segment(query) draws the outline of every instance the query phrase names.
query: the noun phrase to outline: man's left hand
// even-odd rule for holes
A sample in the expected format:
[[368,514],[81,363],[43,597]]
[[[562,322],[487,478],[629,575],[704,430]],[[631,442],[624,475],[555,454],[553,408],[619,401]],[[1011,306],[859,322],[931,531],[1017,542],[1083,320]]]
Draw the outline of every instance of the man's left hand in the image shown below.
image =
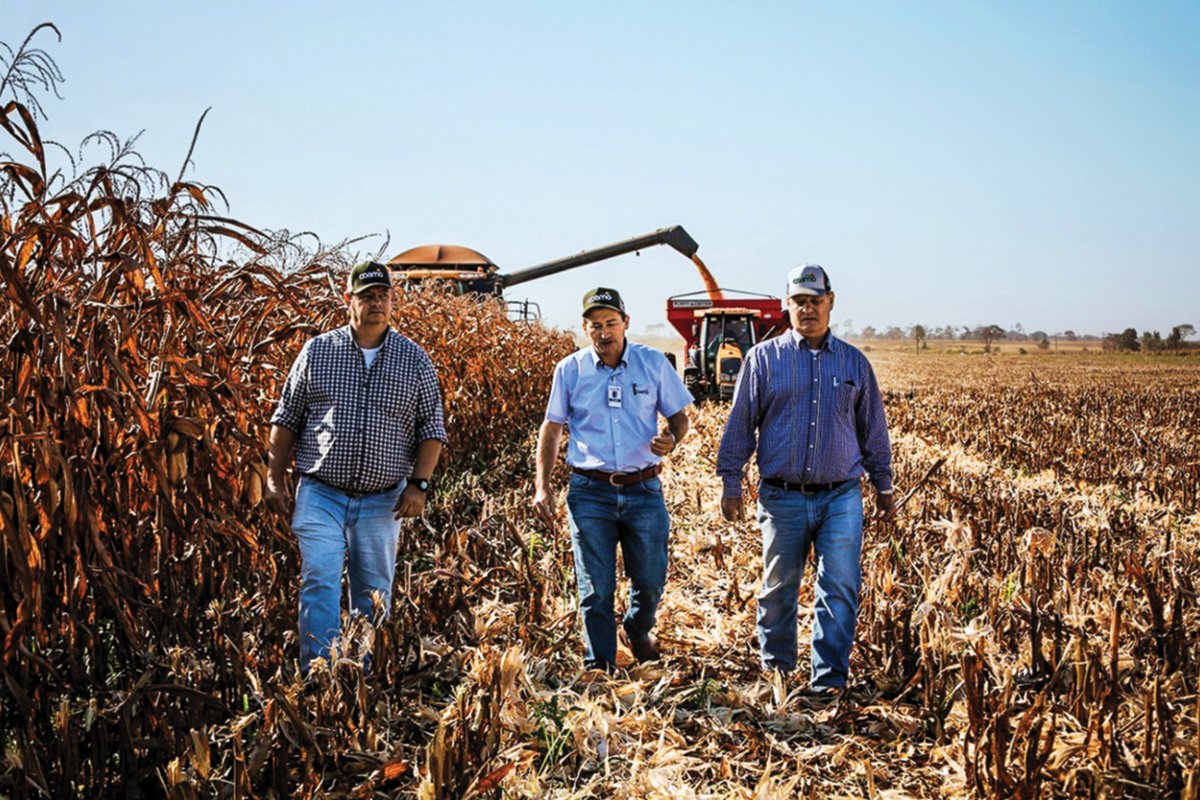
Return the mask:
[[669,430],[664,430],[652,439],[650,443],[650,450],[656,455],[662,457],[667,455],[675,449],[676,442],[675,437],[671,434]]
[[876,493],[876,507],[875,518],[884,521],[890,521],[894,519],[896,515],[896,502],[894,493]]
[[426,504],[426,493],[411,485],[406,485],[394,507],[395,517],[398,520],[405,517],[417,517],[422,515]]

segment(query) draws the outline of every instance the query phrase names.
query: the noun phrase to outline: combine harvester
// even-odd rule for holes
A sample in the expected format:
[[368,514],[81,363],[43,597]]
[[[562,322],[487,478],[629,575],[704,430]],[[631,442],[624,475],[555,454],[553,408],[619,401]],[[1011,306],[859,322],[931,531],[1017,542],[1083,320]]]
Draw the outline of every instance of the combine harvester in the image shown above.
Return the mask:
[[[425,245],[410,249],[392,258],[388,263],[399,285],[416,284],[429,280],[453,281],[459,294],[477,294],[502,298],[506,288],[582,266],[658,245],[667,245],[693,260],[699,246],[682,227],[677,225],[634,238],[592,249],[505,274],[500,273],[497,265],[477,251],[456,245]],[[540,318],[540,310],[535,302],[508,300],[509,314],[519,319],[532,320]]]
[[[477,250],[455,245],[424,245],[406,250],[387,262],[398,284],[405,286],[432,280],[451,282],[459,294],[473,294],[504,299],[504,290],[522,283],[658,245],[668,245],[695,263],[707,287],[705,291],[673,296],[667,300],[667,318],[686,341],[687,362],[684,367],[683,379],[696,399],[730,399],[742,361],[750,346],[787,328],[787,320],[779,298],[719,288],[697,253],[700,245],[679,225],[503,274],[497,265]],[[540,310],[535,302],[506,300],[510,316],[528,321],[540,318]],[[724,297],[728,290],[742,296],[734,300]],[[675,364],[673,353],[667,356]]]
[[[693,253],[691,257],[700,271],[706,286],[705,290],[677,295],[668,298],[666,306],[668,320],[685,341],[686,360],[683,371],[684,382],[696,400],[731,400],[745,354],[755,344],[785,331],[789,324],[781,299],[775,296],[720,288],[701,260]],[[727,291],[740,295],[735,298],[726,297]]]

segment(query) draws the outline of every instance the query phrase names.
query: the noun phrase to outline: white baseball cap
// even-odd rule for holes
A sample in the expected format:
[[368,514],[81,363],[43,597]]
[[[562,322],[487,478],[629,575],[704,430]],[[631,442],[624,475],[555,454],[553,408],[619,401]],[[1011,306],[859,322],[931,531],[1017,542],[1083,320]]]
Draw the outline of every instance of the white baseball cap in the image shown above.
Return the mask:
[[788,275],[785,297],[790,297],[798,295],[811,295],[820,296],[832,291],[827,274],[820,265],[808,264],[793,268]]

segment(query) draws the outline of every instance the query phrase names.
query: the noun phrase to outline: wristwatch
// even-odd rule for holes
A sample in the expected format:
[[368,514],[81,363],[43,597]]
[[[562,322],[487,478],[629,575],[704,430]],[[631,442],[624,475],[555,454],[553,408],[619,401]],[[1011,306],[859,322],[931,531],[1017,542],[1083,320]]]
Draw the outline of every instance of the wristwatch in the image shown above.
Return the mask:
[[411,478],[407,481],[408,485],[413,487],[424,493],[428,493],[431,488],[431,483],[428,479],[422,478]]

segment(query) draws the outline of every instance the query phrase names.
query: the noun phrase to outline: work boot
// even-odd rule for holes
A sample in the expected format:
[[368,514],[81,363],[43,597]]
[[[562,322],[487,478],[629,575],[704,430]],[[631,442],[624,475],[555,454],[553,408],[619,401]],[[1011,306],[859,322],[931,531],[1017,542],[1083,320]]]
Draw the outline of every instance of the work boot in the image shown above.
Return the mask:
[[838,686],[813,686],[801,696],[801,703],[810,708],[817,709],[829,706],[837,702],[843,695],[844,687]]
[[648,636],[642,639],[629,638],[629,649],[639,663],[643,663],[651,661],[656,661],[660,659],[660,652],[652,638]]

